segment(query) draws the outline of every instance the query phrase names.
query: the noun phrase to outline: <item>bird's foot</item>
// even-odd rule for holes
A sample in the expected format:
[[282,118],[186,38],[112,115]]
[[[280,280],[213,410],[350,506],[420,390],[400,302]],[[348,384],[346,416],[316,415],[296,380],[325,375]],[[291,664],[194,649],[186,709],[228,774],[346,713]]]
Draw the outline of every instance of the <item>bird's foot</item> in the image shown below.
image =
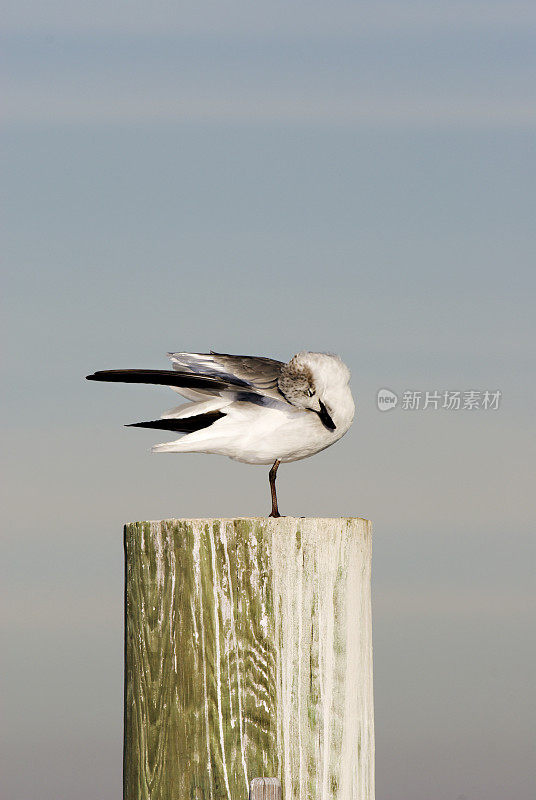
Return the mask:
[[274,518],[280,518],[281,516],[278,511],[274,512],[273,510],[269,515],[269,517]]

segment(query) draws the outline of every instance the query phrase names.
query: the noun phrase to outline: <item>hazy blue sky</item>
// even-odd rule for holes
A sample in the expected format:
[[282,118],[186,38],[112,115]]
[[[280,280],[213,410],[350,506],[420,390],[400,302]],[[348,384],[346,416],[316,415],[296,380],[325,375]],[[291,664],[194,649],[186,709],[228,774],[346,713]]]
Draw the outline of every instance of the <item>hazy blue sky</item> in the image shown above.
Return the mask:
[[[378,800],[530,800],[534,787],[534,379],[536,6],[517,2],[306,2],[234,3],[18,2],[3,15],[4,335],[4,538],[2,563],[2,781],[5,800],[89,800],[120,797],[122,716],[122,523],[134,519],[264,514],[270,508],[266,470],[211,456],[151,456],[159,432],[124,429],[124,423],[153,418],[177,402],[169,389],[88,384],[82,376],[102,367],[165,367],[168,349],[262,354],[286,360],[300,349],[335,350],[350,366],[359,410],[346,439],[321,455],[279,470],[280,508],[286,514],[366,516],[374,522],[374,614]],[[396,390],[501,390],[499,411],[377,411],[374,397],[380,387]]]

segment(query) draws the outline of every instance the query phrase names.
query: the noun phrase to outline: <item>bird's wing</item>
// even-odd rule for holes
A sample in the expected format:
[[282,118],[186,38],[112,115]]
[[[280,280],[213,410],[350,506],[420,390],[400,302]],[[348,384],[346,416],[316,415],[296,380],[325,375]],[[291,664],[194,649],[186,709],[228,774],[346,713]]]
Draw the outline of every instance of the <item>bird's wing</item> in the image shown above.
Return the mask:
[[[274,360],[243,356],[234,356],[223,354],[194,354],[176,353],[171,355],[174,370],[128,369],[99,371],[86,377],[88,380],[110,382],[139,383],[168,386],[191,401],[204,403],[212,398],[221,398],[221,408],[231,401],[241,401],[267,405],[288,403],[277,387],[277,380],[283,363]],[[215,410],[220,404],[211,404],[210,410]],[[169,415],[176,416],[179,409],[174,409]]]
[[224,354],[212,352],[206,354],[184,353],[169,353],[174,370],[181,373],[193,374],[229,382],[231,388],[235,391],[238,386],[261,395],[280,400],[284,400],[278,389],[277,382],[283,366],[283,362],[272,359],[260,357]]
[[177,420],[185,420],[185,433],[190,430],[189,426],[196,425],[195,417],[212,422],[225,414],[232,403],[279,407],[289,405],[278,389],[277,381],[283,366],[282,362],[266,358],[212,353],[207,354],[169,353],[174,370],[151,370],[135,369],[99,371],[87,376],[88,380],[111,382],[138,383],[168,386],[192,402],[175,408],[163,415],[163,419],[154,423],[141,423],[140,427],[161,427],[179,424]]
[[87,376],[88,380],[97,381],[131,383],[137,383],[169,386],[182,394],[183,390],[212,395],[216,395],[231,390],[235,392],[248,388],[246,383],[237,380],[232,382],[228,379],[221,379],[213,375],[200,375],[189,372],[182,373],[172,370],[128,369],[112,370],[98,371],[92,375]]

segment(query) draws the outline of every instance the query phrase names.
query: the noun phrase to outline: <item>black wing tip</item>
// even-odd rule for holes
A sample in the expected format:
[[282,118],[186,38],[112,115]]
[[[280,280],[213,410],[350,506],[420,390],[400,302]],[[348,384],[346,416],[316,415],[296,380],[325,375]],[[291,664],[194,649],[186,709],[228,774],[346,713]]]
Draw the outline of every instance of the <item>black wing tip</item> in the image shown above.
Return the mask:
[[125,370],[106,370],[102,371],[98,371],[92,374],[86,376],[86,380],[95,381],[109,381],[114,380],[114,375],[120,372],[125,372]]
[[208,413],[182,418],[167,418],[144,422],[126,424],[125,427],[137,427],[149,429],[165,430],[178,433],[191,433],[208,427],[226,415],[218,411],[206,412]]
[[114,370],[97,371],[93,375],[85,376],[87,380],[136,384],[162,385],[166,386],[198,389],[216,392],[228,389],[234,386],[242,386],[243,382],[236,380],[225,379],[212,375],[200,375],[172,370],[136,369],[120,369]]

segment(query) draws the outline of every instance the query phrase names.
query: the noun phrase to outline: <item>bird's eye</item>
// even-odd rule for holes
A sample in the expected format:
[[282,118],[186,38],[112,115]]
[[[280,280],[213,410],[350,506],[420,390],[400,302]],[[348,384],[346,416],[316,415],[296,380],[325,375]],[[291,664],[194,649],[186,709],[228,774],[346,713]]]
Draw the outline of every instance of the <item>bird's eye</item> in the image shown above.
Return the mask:
[[311,388],[310,388],[306,391],[306,395],[309,397],[315,396],[314,395],[315,393],[313,389]]

